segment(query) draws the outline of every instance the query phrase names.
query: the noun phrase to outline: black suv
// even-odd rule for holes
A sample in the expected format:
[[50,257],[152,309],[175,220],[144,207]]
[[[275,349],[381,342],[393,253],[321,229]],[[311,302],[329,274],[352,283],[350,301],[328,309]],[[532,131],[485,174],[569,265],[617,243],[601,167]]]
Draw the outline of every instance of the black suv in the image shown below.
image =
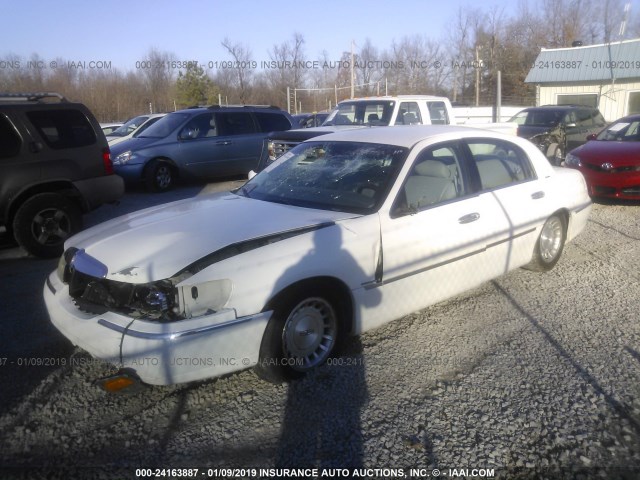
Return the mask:
[[567,152],[585,143],[589,134],[596,134],[606,126],[606,122],[597,108],[579,105],[548,105],[544,106],[526,108],[508,120],[518,125],[518,136],[529,139],[542,151],[553,165],[561,165]]
[[80,230],[82,225],[82,213],[87,212],[102,204],[115,201],[121,197],[124,191],[123,179],[114,174],[107,141],[96,119],[84,105],[70,102],[60,95],[53,93],[16,94],[0,93],[0,223],[28,253],[43,257],[53,257],[62,254],[64,241],[72,234]]
[[288,130],[292,127],[292,118],[288,113],[275,106],[217,106],[193,108],[167,114],[141,134],[111,147],[115,171],[129,183],[144,182],[148,189],[154,191],[164,191],[169,189],[177,176],[188,178],[211,178],[246,174],[257,167],[263,146],[263,142],[269,132]]

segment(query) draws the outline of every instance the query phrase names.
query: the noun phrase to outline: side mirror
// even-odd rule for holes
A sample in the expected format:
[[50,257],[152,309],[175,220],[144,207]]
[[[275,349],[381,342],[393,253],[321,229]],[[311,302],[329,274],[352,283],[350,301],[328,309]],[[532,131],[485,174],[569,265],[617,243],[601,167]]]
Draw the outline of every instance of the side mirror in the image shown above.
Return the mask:
[[197,136],[197,132],[195,129],[191,128],[186,128],[180,132],[179,137],[180,140],[189,140],[194,138]]
[[597,136],[597,134],[593,133],[594,134],[589,134],[586,138],[587,141],[596,140]]

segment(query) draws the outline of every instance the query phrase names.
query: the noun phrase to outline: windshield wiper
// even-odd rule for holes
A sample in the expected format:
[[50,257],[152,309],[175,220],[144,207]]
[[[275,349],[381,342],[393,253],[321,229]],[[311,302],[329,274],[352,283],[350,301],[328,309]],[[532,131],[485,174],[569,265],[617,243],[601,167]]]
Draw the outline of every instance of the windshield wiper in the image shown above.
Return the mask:
[[247,198],[251,198],[250,193],[252,191],[258,186],[256,185],[249,185],[249,189],[246,184],[244,185],[233,192],[234,193],[238,194],[238,192]]

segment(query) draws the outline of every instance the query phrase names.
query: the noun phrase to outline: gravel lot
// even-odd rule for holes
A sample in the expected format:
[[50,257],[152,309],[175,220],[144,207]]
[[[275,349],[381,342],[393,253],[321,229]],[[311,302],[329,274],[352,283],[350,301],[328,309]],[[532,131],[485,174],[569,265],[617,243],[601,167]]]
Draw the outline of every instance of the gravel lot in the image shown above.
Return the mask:
[[[108,395],[91,383],[114,370],[73,347],[49,325],[41,296],[44,279],[57,263],[24,257],[16,247],[0,251],[0,303],[3,343],[0,352],[0,478],[136,478],[135,468],[281,468],[290,467],[392,469],[439,469],[443,476],[456,476],[450,469],[493,469],[499,478],[640,478],[640,204],[596,204],[586,231],[571,244],[554,270],[545,274],[519,270],[458,297],[402,319],[352,341],[347,352],[302,381],[278,386],[262,382],[250,370],[207,382],[168,387],[150,387],[135,395]],[[90,222],[101,221],[116,211],[170,198],[137,193],[117,209],[98,211]],[[49,359],[49,366],[25,366],[25,359]],[[201,187],[184,187],[173,195],[196,195]],[[204,478],[220,476],[208,471]]]

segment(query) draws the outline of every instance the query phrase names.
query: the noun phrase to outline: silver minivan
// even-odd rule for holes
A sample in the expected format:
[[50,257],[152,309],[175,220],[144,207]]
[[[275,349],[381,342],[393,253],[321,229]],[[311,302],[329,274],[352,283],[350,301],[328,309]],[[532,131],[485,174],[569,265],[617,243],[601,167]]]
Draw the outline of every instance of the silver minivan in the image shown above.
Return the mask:
[[206,179],[247,174],[257,167],[265,139],[270,132],[292,129],[293,121],[288,113],[276,107],[264,106],[213,106],[188,109],[168,114],[137,136],[113,146],[111,150],[115,172],[128,183],[143,182],[150,191],[163,191],[170,188],[177,177]]

